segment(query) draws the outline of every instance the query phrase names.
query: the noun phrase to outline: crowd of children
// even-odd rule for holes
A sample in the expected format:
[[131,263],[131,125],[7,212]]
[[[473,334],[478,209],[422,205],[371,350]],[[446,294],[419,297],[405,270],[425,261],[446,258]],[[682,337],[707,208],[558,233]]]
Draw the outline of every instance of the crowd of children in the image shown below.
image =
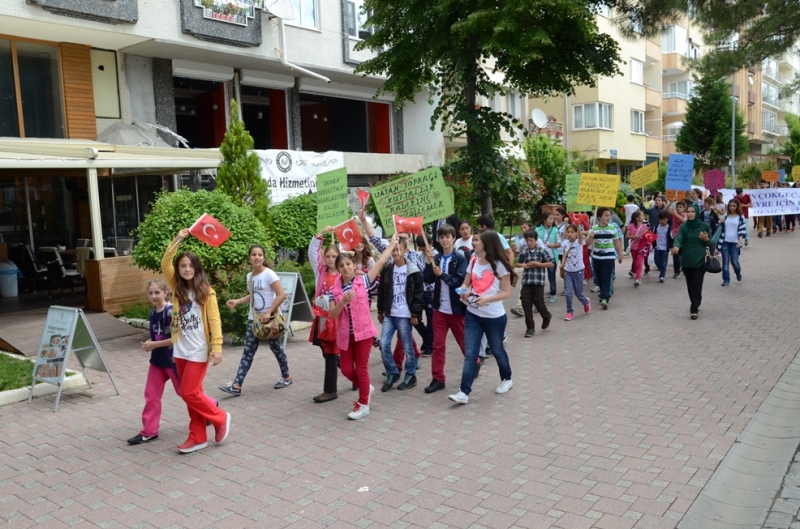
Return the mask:
[[[730,286],[732,268],[737,281],[742,281],[741,248],[748,245],[750,196],[737,187],[735,197],[725,205],[720,196],[703,198],[700,190],[692,190],[684,200],[669,201],[660,193],[640,207],[632,195],[620,211],[625,223],[610,208],[598,207],[593,214],[569,214],[562,206],[543,212],[537,224],[525,220],[511,243],[494,231],[494,220],[485,214],[476,220],[478,232],[473,234],[471,221],[453,217],[437,222],[432,245],[425,236],[396,233],[389,241],[378,237],[363,210],[359,216],[364,234],[353,252],[342,252],[335,242],[323,248],[324,239],[334,228],[326,228],[309,242],[308,256],[316,276],[313,323],[309,340],[320,347],[325,361],[323,391],[312,399],[321,404],[338,398],[337,377],[339,369],[359,393],[349,417],[357,420],[369,414],[373,390],[367,365],[372,347],[379,347],[384,368],[382,392],[413,389],[417,384],[418,358],[431,355],[431,380],[424,393],[432,393],[445,389],[446,339],[451,332],[464,358],[459,391],[447,397],[458,404],[468,403],[474,381],[489,354],[495,357],[501,381],[495,392],[502,395],[513,387],[510,361],[505,349],[507,316],[502,301],[510,296],[520,271],[521,286],[518,304],[510,313],[525,320],[525,339],[535,336],[534,312],[540,314],[542,331],[549,327],[554,316],[548,305],[558,301],[559,284],[566,303],[564,321],[574,320],[576,299],[588,316],[593,306],[583,287],[592,279],[601,309],[608,310],[613,293],[617,266],[629,255],[634,289],[640,287],[653,266],[658,270],[658,283],[666,283],[670,252],[673,257],[673,279],[685,275],[692,319],[696,319],[702,296],[705,257],[719,251],[722,257],[722,287]],[[138,444],[158,439],[162,392],[168,379],[186,403],[190,418],[189,437],[177,450],[186,453],[207,447],[206,425],[214,426],[216,443],[226,440],[232,418],[219,407],[219,402],[203,393],[202,383],[208,367],[221,362],[221,328],[216,298],[198,257],[191,252],[175,253],[188,232],[182,229],[165,254],[161,268],[167,280],[153,280],[146,287],[154,307],[150,315],[150,338],[141,347],[151,354],[140,433],[127,443]],[[248,295],[226,302],[231,311],[241,304],[249,304],[245,345],[235,380],[219,389],[228,394],[238,396],[260,341],[253,333],[253,323],[267,323],[286,298],[278,276],[266,265],[263,248],[255,244],[249,251]],[[795,232],[796,214],[753,219],[759,237]],[[287,357],[279,339],[267,340],[282,372],[276,390],[292,384]],[[370,305],[376,298],[380,333],[373,323]],[[422,337],[422,347],[417,349],[412,328]],[[372,256],[371,246],[381,253],[377,262]]]

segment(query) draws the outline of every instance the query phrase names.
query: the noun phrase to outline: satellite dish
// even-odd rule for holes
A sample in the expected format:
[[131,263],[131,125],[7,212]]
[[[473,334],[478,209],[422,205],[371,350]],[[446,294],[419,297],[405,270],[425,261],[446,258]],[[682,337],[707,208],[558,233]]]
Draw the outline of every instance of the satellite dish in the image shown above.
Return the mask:
[[287,20],[291,20],[295,18],[295,12],[290,0],[271,0],[273,1],[267,0],[264,7],[273,15],[278,18]]
[[548,119],[546,114],[542,109],[537,108],[532,111],[531,117],[533,122],[536,127],[541,129],[548,123]]

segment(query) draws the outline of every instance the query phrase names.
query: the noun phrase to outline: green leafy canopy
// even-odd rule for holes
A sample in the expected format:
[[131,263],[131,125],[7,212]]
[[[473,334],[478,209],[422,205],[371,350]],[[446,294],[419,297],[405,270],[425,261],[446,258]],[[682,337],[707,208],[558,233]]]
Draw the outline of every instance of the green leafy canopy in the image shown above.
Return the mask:
[[317,193],[310,193],[288,198],[279,204],[272,207],[270,211],[277,244],[280,248],[291,250],[301,250],[303,256],[302,250],[308,247],[310,240],[316,235],[317,205]]

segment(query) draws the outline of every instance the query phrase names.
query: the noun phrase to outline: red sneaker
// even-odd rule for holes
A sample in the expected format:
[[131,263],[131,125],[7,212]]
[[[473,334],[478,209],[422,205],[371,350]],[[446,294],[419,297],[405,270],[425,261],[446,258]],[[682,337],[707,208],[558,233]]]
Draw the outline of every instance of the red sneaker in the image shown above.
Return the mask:
[[584,311],[586,314],[590,313],[591,309],[591,303],[587,303],[584,307]]
[[226,413],[226,421],[224,425],[220,427],[215,429],[215,442],[220,443],[224,442],[227,437],[229,433],[231,418],[230,413]]
[[182,444],[177,447],[178,451],[182,453],[189,453],[203,449],[207,447],[207,442],[198,443],[188,440]]

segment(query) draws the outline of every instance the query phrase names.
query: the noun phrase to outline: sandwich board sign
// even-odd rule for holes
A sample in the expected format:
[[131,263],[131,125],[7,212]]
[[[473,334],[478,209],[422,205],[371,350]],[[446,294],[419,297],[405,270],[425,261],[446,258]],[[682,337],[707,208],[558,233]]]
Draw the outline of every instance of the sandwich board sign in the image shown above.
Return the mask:
[[107,373],[115,390],[119,393],[106,360],[83,311],[74,307],[52,306],[49,309],[33,372],[33,379],[28,404],[32,401],[34,386],[38,381],[58,386],[54,410],[57,411],[70,354],[74,353],[81,366],[85,378],[91,390],[92,386],[86,371],[86,367]]
[[[312,322],[314,318],[311,304],[309,299],[301,277],[299,273],[289,272],[276,272],[282,284],[286,297],[280,308],[285,315],[288,329],[291,333],[291,323],[294,319],[298,321],[305,321]],[[284,333],[283,344],[284,350],[288,339],[288,333]]]

